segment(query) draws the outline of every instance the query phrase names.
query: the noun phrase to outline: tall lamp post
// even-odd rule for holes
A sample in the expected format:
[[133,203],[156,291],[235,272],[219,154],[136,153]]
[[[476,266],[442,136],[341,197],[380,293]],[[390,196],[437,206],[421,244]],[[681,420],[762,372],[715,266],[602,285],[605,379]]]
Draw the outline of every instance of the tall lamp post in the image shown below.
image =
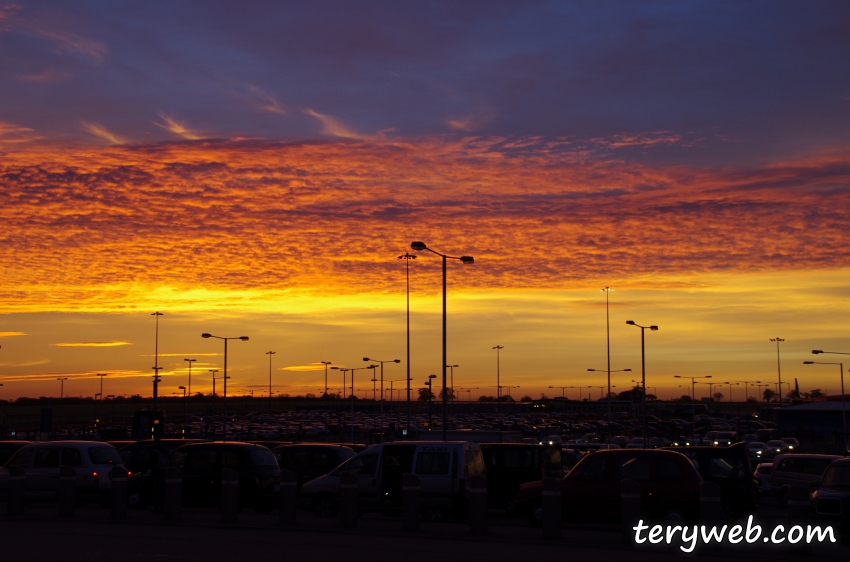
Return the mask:
[[183,391],[183,404],[184,408],[183,417],[183,426],[182,430],[183,438],[184,440],[186,437],[186,432],[187,410],[187,387],[182,385],[177,388]]
[[432,388],[432,382],[435,377],[436,379],[436,374],[430,374],[428,380],[424,382],[428,387],[429,416],[429,421],[428,426],[430,431],[432,427],[432,399],[433,395]]
[[226,402],[227,394],[227,380],[230,378],[227,374],[227,358],[228,340],[236,340],[247,341],[250,339],[246,336],[234,337],[222,337],[213,335],[209,333],[204,333],[200,336],[206,339],[210,338],[219,339],[224,341],[224,359],[223,376],[224,380],[223,397],[224,422],[223,429],[223,441],[226,441],[227,433],[226,435],[227,421],[227,406]]
[[157,409],[158,399],[158,383],[160,382],[159,373],[160,368],[158,365],[158,318],[164,314],[157,311],[151,314],[151,315],[155,316],[155,364],[153,368],[155,373],[153,377],[153,409]]
[[69,377],[61,377],[56,379],[56,380],[60,381],[60,401],[64,400],[63,399],[64,393],[64,381],[69,379],[67,378]]
[[333,363],[329,361],[321,361],[320,363],[324,365],[325,371],[325,381],[323,398],[327,398],[328,390],[328,367]]
[[561,389],[562,391],[562,398],[565,398],[565,390],[568,388],[573,388],[575,387],[557,386],[549,386],[550,389]]
[[610,330],[609,307],[609,293],[615,291],[608,286],[604,287],[606,288],[599,290],[605,293],[606,297],[606,335],[607,357],[607,372],[608,376],[607,380],[608,390],[608,421],[610,422],[612,418],[611,403],[610,397],[611,393],[611,373],[610,348]]
[[371,359],[368,357],[364,357],[363,361],[376,363],[380,363],[380,382],[381,386],[380,401],[380,410],[381,416],[383,416],[384,394],[384,376],[383,371],[384,369],[383,364],[389,362],[398,363],[402,362],[398,359],[390,360],[381,360]]
[[410,366],[410,284],[409,269],[410,261],[418,257],[406,252],[397,259],[405,259],[406,279],[406,327],[407,329],[406,350],[407,385],[406,383],[407,397],[406,404],[407,408],[406,415],[407,416],[406,425],[407,434],[410,435],[411,399],[411,387],[410,383],[411,379]]
[[192,367],[193,363],[197,361],[196,359],[188,359],[184,358],[184,362],[188,362],[189,367],[188,376],[188,382],[187,395],[191,397],[191,383]]
[[[446,285],[447,259],[456,259],[460,261],[464,264],[474,264],[474,258],[470,256],[462,256],[458,257],[450,256],[437,252],[432,249],[427,247],[425,243],[420,241],[415,241],[411,243],[411,248],[416,251],[428,251],[442,258],[442,284],[443,286],[442,305],[442,376],[443,388],[446,389],[447,377],[446,368],[447,360],[446,337]],[[442,435],[443,441],[447,441],[448,410],[447,393],[443,393],[443,422]]]
[[778,387],[779,389],[779,406],[781,407],[782,403],[781,386],[782,385],[781,378],[780,358],[780,354],[779,343],[785,341],[783,338],[776,337],[771,339],[772,342],[776,342],[777,360]]
[[748,400],[748,388],[751,384],[752,383],[759,383],[762,381],[734,381],[737,383],[743,383],[745,387],[745,404]]
[[100,378],[100,391],[99,396],[100,396],[99,400],[95,404],[97,409],[95,414],[96,422],[98,424],[98,402],[103,402],[103,377],[108,376],[106,373],[100,373],[95,375]]
[[740,384],[738,383],[727,382],[721,383],[729,385],[729,402],[731,403],[733,402],[732,397],[732,388],[733,384],[736,386]]
[[269,413],[271,413],[272,409],[272,356],[277,353],[274,351],[269,351],[265,353],[269,356]]
[[505,348],[501,345],[497,345],[491,348],[497,351],[497,386],[496,384],[497,392],[497,402],[501,396],[500,371],[500,350]]
[[462,391],[466,391],[468,394],[468,402],[471,402],[471,391],[479,389],[479,387],[473,387],[471,388],[461,388],[458,390]]
[[453,382],[453,369],[458,367],[460,366],[456,364],[454,365],[446,365],[446,367],[450,369],[450,376],[451,400],[454,401],[455,399],[454,389]]
[[[343,387],[342,391],[343,393],[341,397],[343,399],[345,398],[344,391],[345,393],[346,385],[346,374],[348,371],[352,371],[352,369],[348,368],[342,368],[338,366],[331,366],[333,367],[329,367],[333,370],[339,370],[343,375]],[[352,372],[352,376],[353,378],[353,374]]]
[[[610,356],[609,354],[608,369],[607,367],[608,383],[608,391],[607,395],[608,403],[608,418],[610,422],[612,414],[611,397],[611,388],[616,388],[611,386],[611,373],[622,372],[630,372],[633,370],[629,368],[618,370],[611,370],[610,365]],[[589,372],[597,372],[601,370],[590,368],[586,370]],[[607,306],[607,292],[606,294],[606,308]]]
[[646,393],[645,352],[645,331],[647,328],[653,331],[657,331],[659,327],[655,325],[647,326],[642,326],[637,324],[632,320],[628,320],[625,324],[635,326],[641,329],[641,343],[642,365],[642,386],[644,390],[642,397],[643,427],[643,444],[645,449],[647,447],[648,439],[648,424],[646,408]]
[[216,413],[215,403],[216,401],[216,374],[218,371],[218,369],[209,369],[209,371],[212,375],[212,384],[213,382],[212,393],[213,415],[214,417]]

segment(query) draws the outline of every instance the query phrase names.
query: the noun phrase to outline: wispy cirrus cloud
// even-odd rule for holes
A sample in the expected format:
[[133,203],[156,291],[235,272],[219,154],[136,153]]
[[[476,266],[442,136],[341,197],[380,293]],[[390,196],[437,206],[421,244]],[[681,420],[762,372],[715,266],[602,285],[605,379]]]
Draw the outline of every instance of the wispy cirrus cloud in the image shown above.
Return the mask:
[[106,341],[102,342],[98,341],[90,341],[86,342],[63,342],[50,344],[57,347],[117,347],[133,345],[131,342],[121,341]]
[[325,371],[325,365],[320,363],[316,364],[302,365],[290,366],[282,367],[275,370],[290,371],[304,372],[317,371]]
[[83,56],[98,64],[103,62],[109,51],[107,47],[103,42],[85,37],[71,32],[55,29],[51,29],[29,25],[22,27],[22,31],[39,38],[52,42],[57,53]]
[[157,114],[162,119],[163,123],[154,122],[154,124],[162,129],[188,140],[196,140],[204,137],[201,134],[188,128],[187,126],[166,114],[161,112]]
[[277,100],[275,96],[253,85],[246,86],[247,95],[242,96],[247,103],[263,111],[283,116],[288,114],[288,110]]
[[350,130],[347,126],[338,119],[332,116],[320,113],[312,109],[306,109],[302,112],[313,117],[320,121],[322,125],[322,132],[327,135],[341,138],[356,139],[364,139],[366,137]]
[[28,334],[24,332],[10,331],[6,331],[4,332],[0,332],[0,338],[7,337],[13,337],[24,336],[28,335]]
[[93,135],[112,144],[124,144],[127,140],[111,132],[101,125],[100,124],[81,121],[81,124],[84,130]]

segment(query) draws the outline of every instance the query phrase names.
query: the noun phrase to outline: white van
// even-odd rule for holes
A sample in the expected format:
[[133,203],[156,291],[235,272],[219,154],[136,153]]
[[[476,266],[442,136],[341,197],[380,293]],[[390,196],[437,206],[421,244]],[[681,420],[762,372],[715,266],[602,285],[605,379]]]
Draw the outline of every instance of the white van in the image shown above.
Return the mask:
[[404,473],[412,473],[420,478],[422,515],[429,521],[439,521],[451,518],[462,521],[468,513],[467,481],[472,475],[485,475],[485,465],[479,445],[473,442],[441,441],[417,441],[378,444],[369,447],[328,474],[306,483],[300,490],[298,504],[300,508],[311,511],[318,517],[331,517],[337,514],[341,472],[349,472],[358,476],[358,511],[365,512],[399,513],[402,505],[402,482]]

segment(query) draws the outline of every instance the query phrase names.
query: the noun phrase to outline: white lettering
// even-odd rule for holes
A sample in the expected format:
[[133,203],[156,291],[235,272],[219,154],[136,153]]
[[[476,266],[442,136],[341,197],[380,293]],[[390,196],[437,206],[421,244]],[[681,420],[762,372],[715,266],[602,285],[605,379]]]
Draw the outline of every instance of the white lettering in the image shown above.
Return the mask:
[[683,552],[689,553],[694,551],[699,535],[698,528],[695,524],[693,527],[693,534],[689,537],[687,534],[688,526],[684,527],[682,533],[682,538],[685,543],[691,542],[691,543],[689,548],[684,545],[681,545],[680,548]]
[[[792,544],[796,544],[802,540],[804,533],[803,528],[798,525],[792,527],[789,531],[787,537],[788,542]],[[795,539],[794,537],[795,530],[796,531],[800,532]]]
[[657,525],[651,528],[648,538],[651,544],[656,544],[660,543],[663,539],[663,529],[661,525]]
[[777,537],[777,533],[784,533],[784,526],[780,525],[776,526],[770,536],[772,544],[780,544],[785,541],[784,535],[781,539]]
[[[761,535],[762,529],[760,525],[752,525],[753,521],[753,517],[751,514],[748,518],[746,532],[746,542],[749,544],[756,542]],[[751,536],[753,532],[755,532],[755,536]]]
[[683,528],[680,526],[676,526],[670,527],[668,526],[666,534],[666,543],[670,545],[673,541],[673,535],[680,532]]
[[702,539],[705,544],[710,544],[714,538],[718,543],[722,542],[727,529],[726,524],[718,531],[716,526],[710,527],[707,534],[705,525],[701,527]]
[[739,543],[744,539],[741,536],[743,529],[741,525],[735,525],[730,529],[728,537],[730,543],[735,544]]
[[641,544],[647,540],[642,538],[641,539],[640,535],[643,530],[649,529],[649,526],[643,524],[643,520],[639,520],[638,525],[632,528],[636,531],[635,536],[635,540],[636,544]]
[[829,526],[822,530],[820,526],[811,527],[813,526],[808,526],[807,537],[807,543],[811,543],[814,535],[817,534],[817,538],[818,542],[823,542],[829,534],[829,539],[832,544],[836,542],[833,532],[833,528]]

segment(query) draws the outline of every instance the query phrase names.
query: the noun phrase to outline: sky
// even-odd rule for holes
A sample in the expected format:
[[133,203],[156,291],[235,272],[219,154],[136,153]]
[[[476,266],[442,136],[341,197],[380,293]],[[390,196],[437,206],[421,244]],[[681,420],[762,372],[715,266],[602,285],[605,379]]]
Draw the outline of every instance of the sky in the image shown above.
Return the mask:
[[[850,352],[846,331],[850,272],[850,5],[843,1],[799,2],[288,2],[0,2],[0,396],[94,396],[105,372],[104,394],[150,394],[153,362],[163,367],[160,394],[169,395],[188,383],[187,358],[194,358],[192,391],[211,392],[211,369],[223,370],[223,343],[199,334],[251,338],[228,344],[229,392],[268,392],[270,371],[274,392],[297,395],[324,390],[324,360],[343,368],[364,367],[363,357],[402,361],[385,365],[385,386],[403,387],[406,374],[406,262],[397,258],[410,250],[410,367],[414,388],[441,369],[441,258],[409,249],[414,240],[451,256],[473,255],[475,263],[447,262],[448,357],[461,398],[496,394],[497,369],[506,394],[597,398],[607,383],[607,362],[606,334],[610,333],[611,369],[615,391],[632,387],[641,374],[641,333],[625,320],[660,327],[646,334],[647,390],[665,398],[689,393],[680,376],[733,385],[697,386],[697,397],[718,391],[736,400],[759,391],[742,381],[777,382],[777,336],[782,381],[839,394],[839,365],[803,365],[803,360],[841,362],[841,355],[812,357],[811,349]],[[355,371],[355,393],[371,397],[371,373]],[[331,391],[344,385],[339,371],[330,371]]]

